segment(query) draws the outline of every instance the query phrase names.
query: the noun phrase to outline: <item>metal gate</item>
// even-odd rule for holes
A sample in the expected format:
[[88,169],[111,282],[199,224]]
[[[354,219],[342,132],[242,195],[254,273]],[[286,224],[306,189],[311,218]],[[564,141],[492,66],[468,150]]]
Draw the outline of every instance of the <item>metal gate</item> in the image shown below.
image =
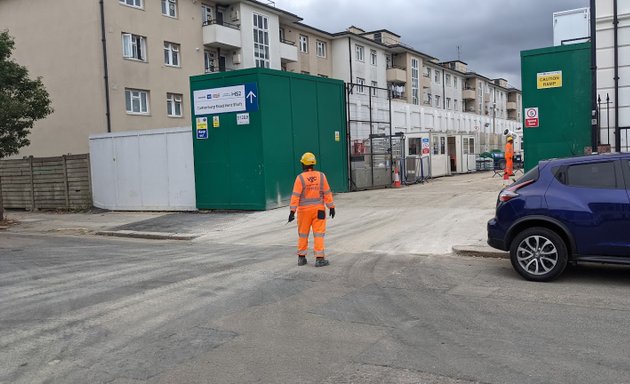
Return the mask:
[[393,171],[397,164],[404,154],[402,133],[396,134],[392,133],[391,112],[391,92],[387,89],[355,83],[348,83],[346,87],[347,96],[348,140],[350,191],[388,187],[392,185],[394,179]]

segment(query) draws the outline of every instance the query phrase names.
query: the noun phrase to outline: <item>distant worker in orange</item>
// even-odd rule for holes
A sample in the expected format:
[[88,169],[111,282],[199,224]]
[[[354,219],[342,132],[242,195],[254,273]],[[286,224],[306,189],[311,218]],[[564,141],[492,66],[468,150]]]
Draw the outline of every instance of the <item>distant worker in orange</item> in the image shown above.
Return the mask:
[[513,170],[513,162],[514,152],[513,143],[513,139],[512,135],[508,135],[507,137],[507,141],[505,147],[505,158],[506,162],[505,175],[506,173],[509,177],[510,176],[514,175]]
[[315,155],[307,151],[301,158],[303,172],[296,177],[290,203],[290,211],[288,222],[294,221],[297,210],[298,238],[297,246],[298,262],[298,267],[307,264],[306,258],[308,246],[308,236],[312,227],[314,242],[315,267],[327,266],[329,262],[325,257],[324,237],[326,230],[326,216],[325,207],[329,208],[330,217],[335,218],[335,207],[332,194],[325,174],[313,169],[316,163]]

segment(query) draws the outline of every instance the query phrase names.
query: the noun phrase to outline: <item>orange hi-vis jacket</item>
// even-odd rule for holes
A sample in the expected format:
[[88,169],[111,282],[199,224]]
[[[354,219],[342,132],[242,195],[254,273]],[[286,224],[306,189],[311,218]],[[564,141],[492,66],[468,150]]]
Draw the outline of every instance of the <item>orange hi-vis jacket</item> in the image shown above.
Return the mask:
[[506,144],[505,149],[505,156],[506,160],[508,159],[512,160],[514,155],[513,143],[512,143],[508,141]]
[[307,170],[297,176],[294,185],[290,203],[290,207],[291,211],[299,211],[308,209],[319,210],[323,210],[326,208],[334,208],[333,196],[325,175],[321,172],[312,170]]

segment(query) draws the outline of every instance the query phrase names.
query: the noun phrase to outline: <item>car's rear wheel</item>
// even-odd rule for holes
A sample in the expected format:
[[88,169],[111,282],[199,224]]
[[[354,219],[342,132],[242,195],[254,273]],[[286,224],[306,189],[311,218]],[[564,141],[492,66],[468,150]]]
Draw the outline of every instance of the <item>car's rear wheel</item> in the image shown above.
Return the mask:
[[528,280],[535,281],[549,281],[554,279],[560,275],[566,267],[568,259],[568,253],[566,244],[560,236],[555,232],[547,228],[541,227],[533,227],[520,232],[514,239],[511,244],[510,253],[511,262],[515,270],[523,277]]

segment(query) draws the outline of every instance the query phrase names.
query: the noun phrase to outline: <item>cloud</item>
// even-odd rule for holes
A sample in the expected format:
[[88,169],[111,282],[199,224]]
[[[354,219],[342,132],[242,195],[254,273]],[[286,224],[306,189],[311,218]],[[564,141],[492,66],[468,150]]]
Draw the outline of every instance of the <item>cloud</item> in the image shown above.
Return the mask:
[[469,69],[491,78],[502,77],[520,88],[520,51],[553,45],[553,12],[585,7],[589,5],[589,0],[390,0],[386,2],[359,0],[275,0],[276,7],[294,13],[303,18],[306,24],[331,32],[340,32],[352,24],[367,30],[387,29],[401,35],[402,41],[420,51],[445,61],[457,59],[459,45],[460,60],[469,63]]

